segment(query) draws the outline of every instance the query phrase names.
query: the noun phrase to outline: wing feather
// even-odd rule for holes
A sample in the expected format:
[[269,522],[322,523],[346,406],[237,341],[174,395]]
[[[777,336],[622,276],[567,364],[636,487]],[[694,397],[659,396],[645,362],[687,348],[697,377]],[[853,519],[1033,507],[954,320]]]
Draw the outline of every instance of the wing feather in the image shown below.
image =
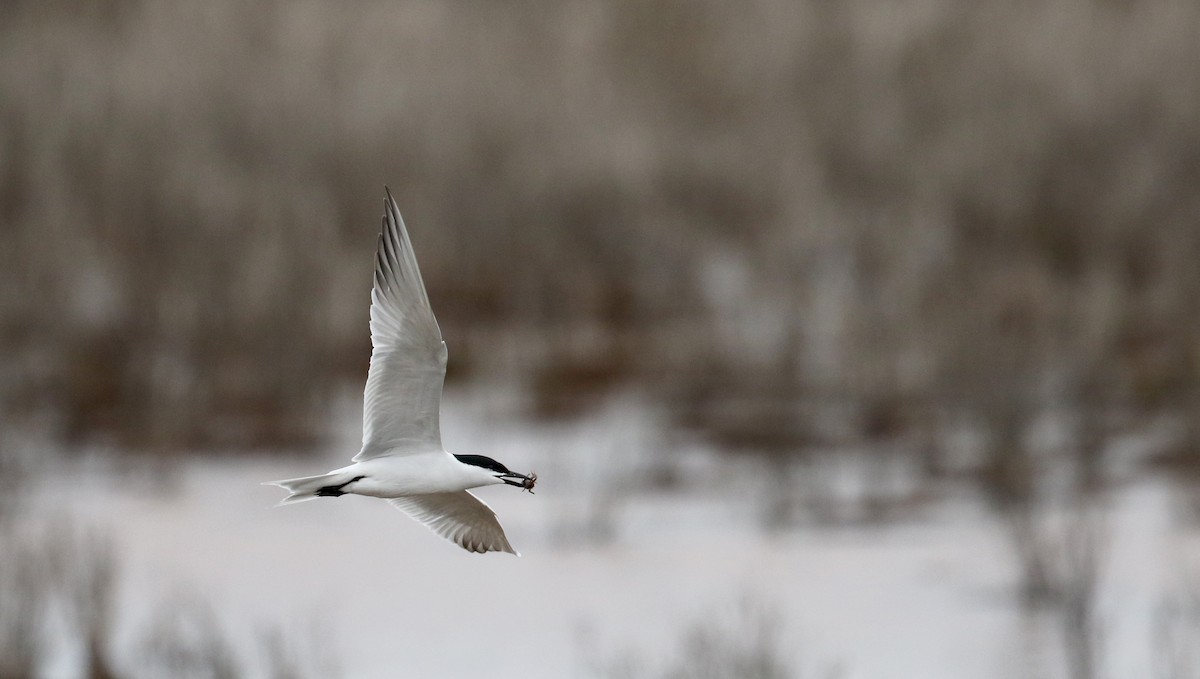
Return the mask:
[[472,552],[481,553],[496,551],[518,554],[511,546],[494,512],[490,507],[470,493],[465,491],[428,494],[389,499],[388,502],[443,537]]
[[383,456],[418,452],[441,447],[439,413],[447,355],[438,324],[430,306],[412,245],[397,206],[389,191],[386,196],[382,230],[379,239],[371,297],[370,324],[373,349],[364,396],[363,450],[353,459],[357,461]]

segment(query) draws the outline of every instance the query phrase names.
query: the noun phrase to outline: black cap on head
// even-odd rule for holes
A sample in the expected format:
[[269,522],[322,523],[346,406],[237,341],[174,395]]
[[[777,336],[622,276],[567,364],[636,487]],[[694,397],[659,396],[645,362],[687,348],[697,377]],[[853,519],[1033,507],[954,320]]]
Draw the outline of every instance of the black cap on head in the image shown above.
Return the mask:
[[494,459],[485,456],[477,455],[456,455],[453,456],[463,463],[484,468],[501,473],[511,473],[509,469]]

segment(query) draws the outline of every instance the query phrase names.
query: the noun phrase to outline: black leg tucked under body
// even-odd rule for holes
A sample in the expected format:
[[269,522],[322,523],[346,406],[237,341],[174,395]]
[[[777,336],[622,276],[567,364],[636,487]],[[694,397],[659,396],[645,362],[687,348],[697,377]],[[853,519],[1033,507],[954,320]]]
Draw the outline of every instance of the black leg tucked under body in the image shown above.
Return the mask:
[[347,494],[341,489],[366,477],[360,475],[342,484],[326,486],[320,488],[316,491],[316,495],[320,497],[337,497]]

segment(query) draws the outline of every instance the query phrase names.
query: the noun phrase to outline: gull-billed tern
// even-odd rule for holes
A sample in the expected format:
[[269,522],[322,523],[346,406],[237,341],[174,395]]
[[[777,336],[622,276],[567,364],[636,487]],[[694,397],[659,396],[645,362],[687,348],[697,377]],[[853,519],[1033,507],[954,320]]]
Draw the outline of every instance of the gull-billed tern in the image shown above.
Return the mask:
[[474,553],[497,551],[515,553],[493,511],[467,489],[504,483],[531,491],[538,477],[514,472],[493,459],[479,455],[451,455],[441,446],[439,408],[447,360],[446,346],[428,300],[413,249],[396,203],[388,190],[377,251],[370,312],[370,327],[373,348],[364,396],[363,444],[352,464],[322,475],[270,482],[291,492],[280,504],[353,494],[382,498],[443,537]]

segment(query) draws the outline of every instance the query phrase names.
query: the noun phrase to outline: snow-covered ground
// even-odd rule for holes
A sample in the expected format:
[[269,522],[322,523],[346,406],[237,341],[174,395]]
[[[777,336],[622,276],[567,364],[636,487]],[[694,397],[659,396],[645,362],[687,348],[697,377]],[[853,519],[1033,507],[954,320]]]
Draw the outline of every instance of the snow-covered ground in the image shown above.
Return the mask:
[[[622,480],[644,471],[641,451],[655,444],[655,423],[632,402],[577,424],[550,426],[503,422],[483,397],[451,393],[442,422],[448,449],[492,455],[514,468],[542,475],[536,496],[497,486],[477,491],[498,513],[521,556],[466,554],[379,501],[351,496],[275,509],[281,490],[258,485],[262,481],[324,471],[354,454],[351,432],[344,448],[322,460],[254,459],[193,462],[168,477],[130,477],[75,466],[41,487],[36,503],[55,506],[114,539],[121,564],[124,625],[132,629],[180,590],[209,601],[232,630],[249,634],[267,624],[303,631],[318,619],[345,676],[355,678],[436,677],[581,677],[598,662],[637,653],[653,668],[680,652],[682,630],[707,616],[725,616],[738,601],[748,599],[779,616],[783,653],[804,676],[876,679],[943,679],[1066,676],[1056,624],[1021,614],[1013,596],[1018,576],[1011,545],[993,517],[966,499],[938,504],[919,522],[850,528],[801,527],[770,535],[757,527],[758,493],[734,465],[701,448],[674,452],[684,472],[729,483],[684,484],[670,490],[621,492]],[[1197,538],[1172,525],[1167,491],[1148,480],[1128,484],[1110,497],[1098,607],[1103,676],[1150,676],[1159,666],[1155,613],[1164,596],[1180,586],[1196,553]],[[574,539],[602,505],[613,508],[610,540]],[[618,461],[619,471],[608,473],[605,462]]]

